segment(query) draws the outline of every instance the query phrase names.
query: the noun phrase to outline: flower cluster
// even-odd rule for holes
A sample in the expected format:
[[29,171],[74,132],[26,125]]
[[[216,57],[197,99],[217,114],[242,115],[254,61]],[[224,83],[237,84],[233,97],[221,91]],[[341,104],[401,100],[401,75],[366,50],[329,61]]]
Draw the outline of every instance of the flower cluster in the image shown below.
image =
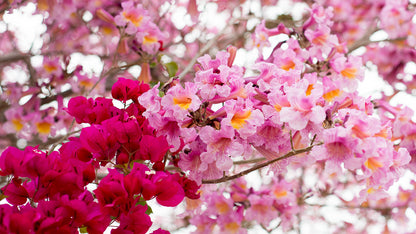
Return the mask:
[[[405,92],[413,96],[416,85],[413,72],[416,40],[415,3],[407,0],[376,0],[349,1],[335,0],[303,1],[251,0],[229,1],[101,0],[87,1],[17,0],[0,3],[0,185],[0,233],[101,233],[110,227],[112,233],[168,233],[157,227],[157,211],[149,205],[149,199],[168,207],[178,207],[184,199],[187,209],[180,217],[184,228],[193,228],[198,233],[244,233],[251,229],[263,228],[269,233],[278,228],[286,232],[296,229],[299,234],[307,223],[323,222],[332,232],[363,233],[374,228],[381,232],[408,232],[414,228],[406,224],[409,213],[415,211],[416,127],[411,108],[392,105]],[[391,88],[379,98],[362,96],[358,87],[372,67]],[[13,17],[32,15],[42,26],[32,42],[24,44],[21,38],[27,30],[14,25]],[[350,215],[335,222],[328,222],[327,206],[353,214],[361,221],[356,224]],[[411,181],[395,191],[398,179]],[[282,13],[289,3],[297,10]],[[217,24],[217,17],[226,24]],[[171,229],[164,221],[164,229]]]
[[[178,205],[185,197],[195,199],[199,197],[196,183],[177,173],[173,174],[166,171],[164,162],[165,156],[170,147],[163,136],[156,136],[156,131],[149,126],[147,120],[141,115],[144,110],[137,102],[138,97],[150,87],[146,84],[124,78],[120,78],[114,85],[112,92],[114,98],[119,100],[125,104],[125,108],[119,109],[113,105],[112,99],[101,98],[89,99],[77,97],[70,100],[67,111],[80,123],[92,124],[82,129],[79,137],[71,137],[68,142],[63,143],[59,151],[45,152],[33,147],[28,147],[23,151],[13,147],[7,148],[0,157],[1,175],[9,178],[7,185],[2,188],[2,195],[10,205],[2,205],[2,220],[1,227],[4,232],[18,232],[22,230],[37,232],[56,232],[85,230],[91,233],[103,233],[113,219],[120,223],[119,227],[113,230],[114,234],[129,231],[136,233],[146,233],[152,224],[148,215],[151,210],[145,202],[154,198],[159,204],[171,207]],[[88,189],[87,185],[94,184],[98,176],[95,171],[106,171],[105,166],[109,163],[113,164],[115,169],[108,169],[108,174],[97,183],[95,190]],[[16,226],[15,219],[21,219],[23,224]]]

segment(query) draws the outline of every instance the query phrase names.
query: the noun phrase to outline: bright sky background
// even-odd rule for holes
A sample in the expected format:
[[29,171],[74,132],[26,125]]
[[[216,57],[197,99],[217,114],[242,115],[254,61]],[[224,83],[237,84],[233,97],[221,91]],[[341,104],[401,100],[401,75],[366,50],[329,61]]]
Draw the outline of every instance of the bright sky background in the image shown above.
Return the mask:
[[[31,15],[35,10],[35,5],[30,3],[19,11],[4,15],[4,22],[0,21],[0,34],[6,30],[6,22],[10,29],[14,31],[19,39],[18,44],[19,48],[25,51],[39,52],[42,45],[42,41],[39,36],[47,29],[42,23],[42,17],[39,15]],[[391,94],[392,90],[377,74],[374,66],[366,70],[365,79],[359,86],[359,93],[366,97],[372,96],[376,98],[379,97],[382,91]],[[160,206],[153,201],[149,203],[156,213],[151,215],[152,220],[164,224],[171,223],[173,219],[171,215],[174,215],[173,209]],[[300,16],[302,4],[293,5],[287,4],[288,0],[280,0],[278,6],[270,9],[266,14],[274,15],[284,13],[295,13],[295,18]],[[73,55],[76,60],[83,64],[86,69],[97,74],[102,70],[102,65],[99,59],[95,56],[84,56],[78,53]],[[212,17],[215,11],[214,5],[208,7],[206,12],[201,15],[201,19],[206,22],[211,22],[212,25],[216,25],[221,28],[225,26],[225,16]],[[393,104],[404,104],[416,111],[416,97],[401,92],[392,99]],[[236,57],[235,63],[239,65],[254,63],[254,59],[248,60],[256,57],[256,52],[248,52],[240,49]],[[329,208],[325,212],[326,216],[329,221],[336,222],[349,216],[348,211],[342,212]],[[305,227],[313,227],[317,230],[309,230],[305,233],[330,233],[326,228],[318,223],[306,222],[303,223]],[[7,77],[17,80],[25,79],[25,72],[17,70],[11,70]],[[257,182],[260,178],[257,173],[251,173],[248,178],[250,185],[257,187]],[[416,74],[416,66],[414,63],[406,66],[406,71],[412,74]],[[270,54],[273,46],[276,45],[281,38],[278,36],[272,38],[272,47],[264,52]],[[39,66],[42,62],[42,57],[38,56],[32,58],[33,66]],[[249,233],[257,234],[266,233],[260,227],[254,227]],[[180,10],[173,15],[179,19],[185,15],[184,11]],[[373,36],[372,40],[378,40],[384,37],[383,32]],[[414,212],[408,212],[412,222],[416,222],[416,216]],[[407,186],[410,176],[406,176],[400,184]],[[132,73],[139,74],[141,68],[137,66],[131,70]],[[190,228],[176,233],[188,233],[194,229]],[[354,53],[358,55],[363,52],[361,48]],[[259,22],[255,20],[248,23],[254,25]],[[392,191],[397,191],[397,185],[392,187]],[[179,206],[174,210],[183,210],[183,207]],[[255,10],[258,5],[252,5],[251,8]],[[370,233],[375,232],[379,232],[379,230],[369,230]],[[182,22],[186,23],[186,20],[177,20],[177,22]],[[355,219],[350,222],[360,222]],[[185,26],[178,23],[178,27]],[[110,233],[109,229],[106,233]]]

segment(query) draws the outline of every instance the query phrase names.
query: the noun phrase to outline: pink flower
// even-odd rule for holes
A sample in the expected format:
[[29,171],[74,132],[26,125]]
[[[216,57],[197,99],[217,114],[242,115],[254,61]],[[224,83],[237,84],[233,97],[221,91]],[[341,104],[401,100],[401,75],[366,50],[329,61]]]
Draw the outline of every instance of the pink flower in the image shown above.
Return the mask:
[[275,217],[276,219],[276,211],[273,206],[273,198],[265,195],[261,196],[255,195],[251,195],[250,197],[249,195],[250,208],[248,208],[245,215],[245,219],[252,220],[256,220],[257,222],[266,226],[268,226],[271,220],[272,221]]
[[210,193],[203,199],[206,199],[207,203],[207,211],[206,209],[207,214],[214,215],[226,216],[227,215],[233,213],[233,200],[229,198],[225,198],[222,194],[223,193]]
[[253,103],[248,99],[239,98],[236,100],[229,100],[225,102],[225,110],[227,114],[226,118],[221,121],[221,126],[230,126],[236,130],[240,134],[238,135],[244,139],[256,133],[257,127],[262,125],[264,121],[264,117],[261,111],[253,107]]
[[280,48],[273,52],[273,64],[275,64],[281,69],[286,71],[295,70],[302,72],[304,65],[303,66],[303,61],[299,58],[298,58],[296,53],[291,49],[282,50],[281,48]]
[[197,59],[200,64],[194,66],[197,71],[195,77],[195,82],[200,88],[199,93],[202,99],[206,100],[229,97],[233,92],[243,86],[243,70],[241,67],[229,65],[230,60],[231,56],[228,52],[221,51],[216,54],[216,58],[212,60],[209,55],[205,55]]
[[169,234],[171,233],[167,231],[160,228],[156,230],[151,233],[152,234]]
[[289,183],[283,179],[274,181],[274,184],[270,194],[277,203],[282,204],[288,204],[292,203],[292,205],[295,204],[296,200],[296,196],[293,192],[293,183]]
[[287,98],[290,103],[290,107],[282,107],[280,111],[280,120],[288,123],[290,127],[296,130],[300,130],[304,129],[309,122],[321,125],[325,118],[325,112],[323,108],[319,105],[317,105],[318,100],[322,97],[322,87],[315,83],[313,83],[313,77],[309,82],[308,79],[304,79],[298,82],[296,85],[288,87],[286,85],[285,91],[287,95]]
[[190,221],[191,224],[196,226],[196,233],[200,233],[207,234],[213,233],[214,229],[217,224],[217,220],[213,218],[206,215],[196,215],[191,218]]
[[118,143],[124,144],[125,143],[134,142],[139,141],[140,137],[143,135],[142,130],[140,125],[135,117],[130,117],[124,116],[124,120],[120,120],[121,117],[115,117],[107,120],[103,122],[101,126],[111,134],[111,137],[116,139]]
[[240,209],[235,212],[234,212],[228,216],[221,216],[217,218],[217,222],[220,227],[222,232],[224,233],[237,234],[243,234],[247,233],[247,230],[242,224],[244,218],[243,214],[243,210],[241,207]]
[[352,56],[349,57],[347,62],[347,58],[343,56],[338,56],[331,60],[330,65],[331,63],[331,68],[335,70],[339,75],[342,80],[342,84],[344,85],[352,91],[356,90],[358,84],[358,80],[363,80],[364,76],[364,71],[362,68],[362,62],[361,58]]
[[29,139],[28,140],[32,138],[30,128],[30,124],[25,124],[26,122],[30,122],[30,121],[24,114],[24,110],[23,108],[19,106],[20,107],[11,108],[7,109],[4,113],[7,119],[7,122],[2,126],[6,133],[16,133],[18,137],[25,139]]
[[176,181],[174,179],[172,175],[168,173],[162,172],[156,172],[156,174],[150,178],[156,187],[156,199],[158,203],[164,206],[173,207],[177,206],[184,199],[185,193],[181,185]]
[[380,13],[380,15],[385,16],[380,18],[380,24],[381,28],[387,32],[391,38],[396,38],[406,36],[410,26],[413,25],[412,20],[413,15],[414,15],[412,11],[408,9],[408,1],[387,1]]
[[189,143],[186,147],[183,152],[180,153],[180,159],[178,163],[179,167],[184,171],[189,171],[189,175],[188,178],[195,180],[199,184],[201,184],[202,176],[199,171],[202,170],[200,169],[205,170],[207,167],[206,163],[202,163],[200,155],[206,150],[206,145],[199,137],[194,140],[194,141]]
[[161,103],[164,108],[165,108],[165,112],[164,116],[167,117],[173,118],[181,122],[186,118],[190,111],[195,111],[200,108],[201,103],[200,99],[196,94],[198,90],[198,86],[196,84],[188,82],[183,89],[181,85],[177,85],[169,89],[165,96],[162,98]]
[[265,20],[263,20],[260,24],[256,26],[255,32],[252,36],[252,47],[257,48],[258,48],[261,52],[264,47],[268,47],[270,46],[269,37],[272,36],[277,35],[281,33],[289,34],[290,33],[288,29],[282,24],[279,24],[278,27],[272,29],[268,29],[265,24]]
[[239,142],[235,140],[235,133],[233,128],[229,126],[223,126],[220,130],[216,130],[211,127],[205,127],[200,130],[199,134],[202,140],[207,144],[207,148],[206,152],[201,153],[201,160],[205,163],[209,164],[215,162],[217,168],[221,170],[226,171],[230,169],[232,165],[231,157],[236,156],[241,156],[244,150],[243,146]]
[[[290,150],[287,144],[289,141],[289,136],[286,131],[282,130],[282,125],[278,125],[269,119],[260,127],[259,127],[256,134],[248,138],[249,142],[253,142],[251,144],[256,147],[263,146],[267,149],[272,150],[277,156],[279,152],[285,152]],[[276,112],[275,110],[272,111]]]
[[152,88],[148,91],[142,94],[138,99],[139,103],[147,110],[142,115],[147,118],[153,114],[154,114],[158,113],[161,107],[161,99],[159,96],[159,83]]
[[143,7],[141,4],[135,5],[133,1],[126,1],[122,3],[122,5],[123,11],[118,15],[114,18],[116,25],[121,26],[127,26],[126,31],[126,33],[132,35],[138,31],[139,30],[143,30],[147,25],[150,19],[149,18],[148,13]]
[[162,45],[163,47],[163,41],[167,38],[167,34],[162,33],[158,27],[156,25],[151,22],[149,22],[145,30],[146,31],[140,31],[140,30],[137,32],[135,37],[140,44],[141,42],[141,49],[150,54],[156,54],[159,50],[163,50]]
[[313,157],[317,160],[326,160],[325,170],[332,172],[340,172],[340,167],[341,163],[345,163],[349,160],[354,160],[354,152],[358,150],[357,148],[359,145],[359,140],[355,138],[351,137],[352,131],[343,127],[334,127],[336,128],[326,129],[323,133],[322,140],[324,141],[324,145],[316,146],[313,148],[310,154]]
[[311,57],[315,57],[321,60],[328,56],[330,52],[334,46],[339,44],[337,36],[330,34],[331,30],[330,28],[325,25],[319,24],[316,29],[306,29],[305,34],[306,38],[311,42],[312,46],[309,50]]
[[67,112],[72,116],[75,117],[78,123],[96,123],[98,124],[107,119],[119,114],[119,110],[115,107],[114,107],[111,99],[107,99],[105,98],[99,97],[94,100],[91,98],[88,99],[82,96],[71,98],[68,104]]
[[47,113],[38,113],[31,115],[33,114],[31,114],[27,116],[32,118],[33,124],[31,131],[32,132],[37,133],[40,138],[41,138],[43,142],[46,142],[49,136],[55,136],[56,132],[56,129],[55,122],[52,116]]
[[48,155],[44,152],[41,151],[36,148],[30,147],[26,147],[24,151],[25,156],[26,160],[24,165],[22,165],[27,174],[26,176],[33,179],[44,175],[50,170],[53,166],[54,161],[58,155],[55,151],[55,153],[51,153]]

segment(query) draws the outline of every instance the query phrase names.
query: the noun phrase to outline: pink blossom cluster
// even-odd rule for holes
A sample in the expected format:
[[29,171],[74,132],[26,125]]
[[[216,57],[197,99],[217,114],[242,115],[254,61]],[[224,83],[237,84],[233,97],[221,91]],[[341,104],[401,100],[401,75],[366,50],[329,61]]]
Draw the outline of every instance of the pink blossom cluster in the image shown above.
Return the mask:
[[[177,173],[173,174],[165,170],[164,160],[170,147],[163,136],[155,136],[156,131],[148,125],[147,120],[141,115],[144,110],[137,102],[138,97],[150,87],[146,84],[124,78],[120,78],[114,85],[112,91],[113,97],[126,104],[122,110],[113,106],[112,99],[101,98],[89,99],[81,96],[70,99],[67,111],[80,123],[92,124],[82,129],[80,136],[69,138],[69,142],[63,143],[59,151],[45,152],[33,147],[27,147],[22,151],[14,147],[7,148],[0,157],[0,175],[9,177],[7,185],[2,188],[2,194],[9,204],[1,205],[1,228],[2,232],[48,233],[86,231],[90,233],[103,233],[113,220],[121,224],[111,232],[118,233],[146,233],[152,224],[149,214],[152,210],[145,202],[154,198],[159,204],[171,207],[178,205],[185,197],[195,199],[199,197],[197,183]],[[114,169],[108,169],[108,174],[98,182],[96,171],[104,169],[108,163],[113,164]],[[97,187],[91,191],[86,186],[95,183]],[[162,229],[153,233],[163,233]],[[20,224],[16,225],[17,218]],[[131,104],[125,103],[131,100]]]
[[[403,175],[416,173],[416,153],[414,112],[407,107],[391,105],[391,100],[403,91],[412,94],[415,88],[414,75],[408,68],[414,65],[416,38],[414,19],[416,4],[406,0],[342,1],[338,0],[294,1],[294,11],[303,6],[302,14],[274,14],[282,1],[270,0],[209,1],[99,0],[92,1],[17,0],[0,3],[0,18],[22,7],[34,5],[46,30],[41,36],[41,49],[35,41],[29,49],[20,49],[16,33],[0,21],[0,110],[0,166],[1,200],[8,204],[0,205],[0,233],[69,233],[78,232],[101,233],[117,224],[112,233],[145,233],[155,229],[149,213],[159,213],[147,204],[152,199],[164,206],[177,207],[185,200],[187,209],[181,216],[184,226],[194,226],[196,233],[245,233],[255,225],[270,232],[279,227],[285,232],[296,229],[300,232],[302,219],[326,222],[324,209],[336,200],[336,209],[344,209],[370,225],[384,223],[384,231],[404,232],[415,228],[406,224],[408,213],[415,210],[415,190],[400,187],[392,196],[392,187]],[[367,65],[376,65],[378,74],[393,88],[393,95],[383,93],[381,99],[360,97],[357,87],[364,78]],[[333,232],[362,233],[368,230],[345,220],[334,225]],[[93,56],[103,68],[92,71],[75,60],[76,55]],[[244,176],[251,172],[259,177],[254,187]],[[254,63],[243,63],[242,51],[254,56]],[[224,29],[210,21],[217,16],[225,21]],[[26,74],[16,81],[16,71]],[[21,147],[21,141],[34,146]],[[153,233],[168,233],[160,228]],[[208,10],[214,16],[206,20]],[[398,227],[394,231],[390,221]]]
[[[326,165],[322,168],[325,173],[340,176],[348,171],[353,174],[361,191],[357,196],[361,202],[371,199],[380,199],[387,196],[386,192],[394,182],[400,178],[411,157],[406,149],[395,145],[392,135],[391,120],[375,118],[373,103],[359,96],[357,92],[358,82],[363,79],[364,72],[361,58],[346,54],[347,49],[339,40],[337,36],[330,33],[331,14],[323,14],[319,19],[314,17],[314,11],[321,11],[319,6],[315,5],[310,18],[304,25],[304,36],[308,41],[301,45],[292,35],[300,34],[280,25],[278,33],[288,33],[289,39],[275,47],[269,58],[259,58],[252,67],[244,68],[233,64],[236,50],[231,47],[226,51],[218,52],[215,59],[211,59],[208,55],[198,58],[194,82],[185,82],[184,87],[178,84],[171,86],[161,97],[158,84],[138,98],[140,102],[147,110],[142,114],[147,117],[151,126],[158,130],[159,135],[166,135],[169,144],[173,146],[173,151],[181,150],[178,166],[192,178],[200,183],[211,183],[231,176],[242,169],[233,164],[240,159],[251,160],[263,157],[268,160],[279,158],[294,150],[310,146],[314,146],[309,152],[284,159],[272,165],[270,170],[278,174],[285,173],[290,168],[308,167],[316,163]],[[222,201],[237,214],[230,215],[236,219],[219,225],[221,230],[225,230],[230,223],[241,223],[242,217],[261,223],[254,214],[250,216],[252,208],[233,208],[234,200]],[[261,205],[263,214],[275,212],[270,199],[253,198],[250,203],[254,208],[257,201],[270,202]],[[255,29],[255,34],[264,33],[259,38],[266,38],[263,42],[267,44],[267,35],[271,35],[268,29],[260,24],[260,30]],[[196,223],[202,223],[205,228],[207,223],[222,222],[220,217],[210,221],[198,216]],[[206,214],[208,219],[217,211],[210,213],[208,208]],[[247,70],[255,71],[256,75],[246,75]],[[207,197],[207,207],[215,206]],[[239,232],[239,226],[234,226],[235,232]],[[211,199],[223,199],[221,195]],[[264,47],[256,46],[261,52]],[[197,231],[207,232],[210,228]],[[319,145],[312,144],[320,141]]]
[[[139,101],[147,110],[142,114],[147,117],[151,126],[158,129],[160,135],[166,135],[169,144],[174,146],[173,151],[184,149],[180,155],[179,166],[185,171],[189,171],[189,176],[197,181],[217,179],[230,173],[234,169],[232,160],[254,158],[262,156],[270,160],[283,155],[292,150],[289,141],[297,148],[307,147],[312,139],[323,144],[315,147],[301,162],[295,163],[296,167],[309,165],[315,162],[327,162],[326,170],[337,173],[342,166],[350,171],[363,170],[365,175],[358,180],[363,181],[365,191],[371,188],[386,189],[399,177],[397,173],[389,173],[397,168],[405,165],[410,161],[410,157],[405,149],[394,149],[389,122],[379,120],[373,116],[373,104],[356,93],[357,83],[363,78],[362,62],[359,57],[344,55],[345,49],[338,41],[337,37],[329,33],[329,19],[313,20],[306,23],[305,35],[310,43],[304,48],[293,37],[286,41],[287,49],[275,48],[270,58],[260,59],[250,68],[243,68],[233,64],[235,50],[231,49],[226,52],[219,52],[214,60],[207,55],[198,59],[199,64],[195,66],[196,73],[194,82],[186,82],[184,87],[175,84],[160,98],[158,85],[141,96]],[[286,167],[298,159],[294,156],[275,165],[273,170],[278,173],[286,171]],[[248,69],[257,71],[257,75],[246,77],[245,73]],[[281,33],[291,31],[280,29]],[[379,151],[373,145],[380,145]],[[262,24],[258,27],[265,29]]]
[[258,190],[248,186],[246,181],[243,179],[234,180],[225,190],[211,191],[202,195],[199,204],[195,205],[193,201],[187,201],[186,210],[190,218],[190,222],[197,227],[196,233],[210,233],[214,232],[231,233],[247,233],[247,228],[257,223],[266,228],[270,225],[271,221],[276,219],[276,213],[279,213],[280,225],[283,231],[289,231],[297,221],[297,214],[302,211],[297,201],[298,197],[294,183],[286,181],[282,176],[274,180],[271,187],[264,187]]

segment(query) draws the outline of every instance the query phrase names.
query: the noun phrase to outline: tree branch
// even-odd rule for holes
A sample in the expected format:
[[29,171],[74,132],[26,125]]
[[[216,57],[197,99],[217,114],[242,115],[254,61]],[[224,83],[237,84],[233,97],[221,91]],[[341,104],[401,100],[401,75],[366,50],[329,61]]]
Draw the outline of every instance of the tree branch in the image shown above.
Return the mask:
[[0,64],[4,63],[8,64],[7,63],[17,62],[16,61],[29,59],[31,56],[32,55],[21,53],[11,53],[0,57]]
[[312,145],[308,147],[297,150],[293,150],[278,158],[273,159],[269,161],[259,164],[253,167],[231,176],[225,176],[221,178],[217,179],[209,180],[202,180],[203,185],[204,184],[213,184],[220,183],[235,179],[243,176],[249,174],[249,173],[267,166],[274,163],[293,156],[303,153],[308,152],[315,146],[323,144],[323,142],[321,142],[314,145]]
[[178,75],[178,79],[180,80],[192,69],[198,58],[208,51],[215,43],[217,43],[218,38],[223,35],[226,30],[228,29],[229,25],[233,25],[234,24],[234,20],[230,20],[230,22],[205,45],[192,59],[182,72]]
[[378,31],[380,29],[376,28],[372,30],[370,30],[361,38],[353,43],[352,45],[348,46],[348,51],[347,53],[349,54],[362,46],[366,46],[373,43],[386,42],[396,42],[406,40],[406,37],[402,37],[391,39],[376,40],[372,41],[369,39],[371,35]]
[[263,157],[261,158],[257,158],[246,160],[234,161],[233,164],[236,165],[248,164],[252,163],[256,163],[261,162],[267,159]]

